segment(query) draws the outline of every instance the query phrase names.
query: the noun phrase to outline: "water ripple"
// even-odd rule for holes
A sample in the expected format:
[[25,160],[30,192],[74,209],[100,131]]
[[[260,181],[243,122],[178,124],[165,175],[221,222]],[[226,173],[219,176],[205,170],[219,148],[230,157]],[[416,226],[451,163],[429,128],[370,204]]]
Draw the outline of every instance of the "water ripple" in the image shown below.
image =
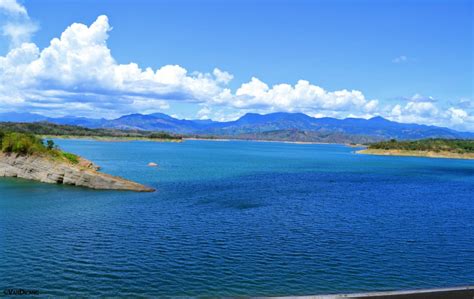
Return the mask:
[[[101,163],[107,171],[141,181],[158,188],[159,192],[148,194],[106,191],[100,192],[64,186],[45,185],[17,180],[0,180],[0,287],[26,287],[50,296],[111,296],[134,297],[167,296],[240,296],[303,295],[338,292],[440,287],[474,283],[474,197],[473,164],[469,162],[356,156],[343,147],[306,146],[238,143],[219,144],[219,152],[207,143],[176,144],[96,143],[70,141],[71,150]],[[147,160],[161,160],[159,171],[146,169]]]

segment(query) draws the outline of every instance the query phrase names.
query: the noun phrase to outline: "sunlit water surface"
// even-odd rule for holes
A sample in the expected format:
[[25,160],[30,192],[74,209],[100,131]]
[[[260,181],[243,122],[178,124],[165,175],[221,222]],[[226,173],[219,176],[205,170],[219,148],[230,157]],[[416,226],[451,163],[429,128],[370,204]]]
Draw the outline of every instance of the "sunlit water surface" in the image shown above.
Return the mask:
[[[455,286],[474,283],[474,161],[402,157],[379,157],[353,154],[355,149],[338,145],[308,145],[279,143],[187,141],[183,143],[127,142],[107,142],[56,140],[63,149],[82,155],[102,166],[103,171],[155,187],[158,192],[146,193],[89,190],[75,187],[44,184],[17,179],[0,179],[0,288],[38,289],[42,295],[132,296],[183,295],[223,296],[244,295],[292,295]],[[147,167],[148,162],[157,162],[159,167]]]

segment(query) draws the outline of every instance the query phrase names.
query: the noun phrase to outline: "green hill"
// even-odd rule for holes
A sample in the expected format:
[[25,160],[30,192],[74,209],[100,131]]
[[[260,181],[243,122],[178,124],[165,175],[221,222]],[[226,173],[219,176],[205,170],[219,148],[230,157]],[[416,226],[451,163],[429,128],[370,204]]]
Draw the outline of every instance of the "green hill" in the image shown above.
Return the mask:
[[62,151],[56,146],[52,140],[45,141],[30,133],[8,132],[0,131],[0,146],[1,152],[9,154],[14,153],[20,155],[40,155],[68,161],[74,164],[79,163],[79,157],[76,155]]
[[456,139],[422,139],[424,140],[406,141],[402,141],[392,140],[370,144],[367,149],[361,150],[357,152],[362,154],[383,155],[406,156],[416,156],[438,158],[474,159],[474,140]]
[[454,139],[421,139],[423,140],[407,141],[401,141],[393,140],[374,143],[368,146],[369,149],[394,150],[417,151],[447,152],[459,153],[460,154],[470,153],[474,153],[474,140]]
[[16,132],[30,134],[52,136],[61,136],[66,137],[70,136],[83,137],[102,137],[125,138],[143,138],[161,140],[175,140],[179,141],[183,138],[178,135],[174,135],[163,132],[159,132],[135,130],[102,129],[92,129],[79,126],[67,125],[60,125],[46,122],[26,123],[4,122],[0,122],[0,130],[12,132]]

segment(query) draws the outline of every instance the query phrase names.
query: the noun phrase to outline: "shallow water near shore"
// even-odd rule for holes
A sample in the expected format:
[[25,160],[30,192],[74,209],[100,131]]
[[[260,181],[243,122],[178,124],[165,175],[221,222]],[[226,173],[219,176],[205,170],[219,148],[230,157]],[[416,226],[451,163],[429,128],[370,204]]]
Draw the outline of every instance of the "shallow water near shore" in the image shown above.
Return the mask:
[[[38,289],[42,295],[61,296],[176,296],[301,295],[456,286],[474,284],[474,161],[410,157],[376,156],[353,154],[358,149],[337,145],[299,144],[233,141],[221,142],[187,140],[183,143],[127,142],[102,142],[82,140],[56,140],[64,150],[79,154],[101,166],[102,171],[139,182],[157,189],[155,193],[141,193],[91,190],[67,186],[44,184],[16,179],[0,179],[0,288]],[[146,167],[149,162],[156,162],[159,167]]]

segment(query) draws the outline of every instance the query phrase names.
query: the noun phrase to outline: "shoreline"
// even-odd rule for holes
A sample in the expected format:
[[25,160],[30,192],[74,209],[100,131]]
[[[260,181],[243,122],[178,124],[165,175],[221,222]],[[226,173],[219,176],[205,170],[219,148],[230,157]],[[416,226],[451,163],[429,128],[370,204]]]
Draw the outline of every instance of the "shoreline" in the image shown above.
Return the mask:
[[238,139],[226,138],[206,139],[208,138],[183,137],[183,141],[189,140],[202,141],[208,141],[227,142],[231,141],[254,142],[266,142],[277,143],[300,144],[309,144],[332,145],[341,145],[349,147],[357,148],[366,147],[365,145],[359,144],[337,143],[322,142],[300,141],[295,141],[275,140],[253,139]]
[[87,159],[77,156],[77,162],[72,162],[63,158],[59,158],[37,153],[25,155],[14,153],[8,153],[0,152],[0,177],[9,177],[20,178],[44,183],[55,184],[70,185],[92,189],[111,190],[117,190],[143,192],[153,192],[155,189],[127,179],[109,174],[99,171],[100,167]]
[[203,141],[226,142],[236,141],[245,142],[265,142],[276,143],[299,144],[303,144],[336,145],[340,145],[349,147],[354,148],[361,148],[367,146],[360,144],[337,143],[321,142],[299,141],[271,140],[247,139],[218,138],[207,138],[185,137],[181,139],[157,139],[142,137],[128,137],[88,136],[66,135],[36,135],[43,139],[56,139],[79,140],[83,140],[105,142],[120,142],[139,141],[162,142],[174,142],[179,143],[187,141]]
[[175,142],[179,143],[184,141],[184,139],[160,139],[156,138],[138,137],[125,137],[103,136],[90,136],[68,135],[43,135],[39,134],[37,136],[43,139],[57,139],[80,140],[96,141],[103,142],[118,142],[139,141],[162,142]]
[[450,152],[444,152],[422,151],[414,151],[396,150],[392,150],[370,149],[366,148],[355,152],[358,154],[361,154],[383,156],[390,156],[413,157],[423,157],[427,158],[450,159],[455,159],[474,160],[474,153],[462,154]]

